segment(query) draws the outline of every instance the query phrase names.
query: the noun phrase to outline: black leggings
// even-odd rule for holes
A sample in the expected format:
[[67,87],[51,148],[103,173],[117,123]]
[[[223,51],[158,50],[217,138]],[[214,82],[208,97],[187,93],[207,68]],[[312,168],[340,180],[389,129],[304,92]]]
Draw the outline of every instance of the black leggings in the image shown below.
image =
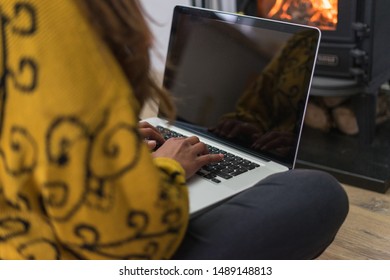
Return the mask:
[[183,242],[173,257],[175,259],[313,259],[320,255],[331,243],[347,215],[349,209],[348,198],[340,184],[330,175],[321,171],[295,169],[290,171],[273,175],[261,181],[253,187],[233,197],[224,203],[190,220],[189,226]]

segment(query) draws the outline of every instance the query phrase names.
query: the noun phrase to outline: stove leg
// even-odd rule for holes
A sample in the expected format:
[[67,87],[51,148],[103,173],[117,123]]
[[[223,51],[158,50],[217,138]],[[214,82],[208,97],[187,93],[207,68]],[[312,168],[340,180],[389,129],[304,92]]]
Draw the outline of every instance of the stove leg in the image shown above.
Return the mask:
[[359,129],[359,141],[361,145],[371,145],[373,141],[375,135],[376,117],[376,109],[377,95],[374,93],[363,93],[357,95],[355,101],[356,112]]

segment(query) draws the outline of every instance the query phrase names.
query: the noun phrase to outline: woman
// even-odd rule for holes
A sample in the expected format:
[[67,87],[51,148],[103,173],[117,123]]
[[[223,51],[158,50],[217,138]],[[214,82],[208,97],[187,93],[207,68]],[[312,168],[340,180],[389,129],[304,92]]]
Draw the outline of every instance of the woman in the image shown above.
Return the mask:
[[[252,188],[204,214],[190,220],[188,216],[188,198],[185,183],[202,165],[221,160],[223,155],[209,155],[206,146],[195,137],[164,141],[156,130],[147,123],[138,123],[138,115],[145,100],[149,98],[161,100],[161,109],[170,117],[174,116],[173,106],[167,94],[157,87],[149,76],[149,62],[148,51],[152,43],[152,37],[143,18],[138,2],[133,0],[79,1],[32,0],[27,2],[4,0],[0,5],[2,67],[1,71],[0,208],[0,259],[207,259],[256,259],[265,258],[304,259],[317,257],[331,242],[348,213],[348,201],[345,193],[335,179],[326,174],[312,171],[293,171],[269,177]],[[161,142],[161,147],[153,153],[143,139]]]

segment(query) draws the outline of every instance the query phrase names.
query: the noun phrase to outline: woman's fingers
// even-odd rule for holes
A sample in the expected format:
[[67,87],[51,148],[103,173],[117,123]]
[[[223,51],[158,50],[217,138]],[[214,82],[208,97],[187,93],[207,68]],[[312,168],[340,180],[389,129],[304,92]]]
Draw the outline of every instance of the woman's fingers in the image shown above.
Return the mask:
[[147,140],[153,140],[161,144],[165,142],[165,140],[164,138],[158,130],[158,129],[147,122],[141,122],[138,124],[140,133],[143,138]]
[[188,178],[192,176],[198,170],[203,166],[211,163],[219,161],[223,159],[223,154],[210,154],[206,144],[200,141],[199,137],[193,136],[186,138],[173,138],[168,140],[155,152],[153,154],[154,157],[168,157],[174,159],[180,163],[186,172],[186,177]]
[[224,155],[222,154],[209,154],[211,153],[199,156],[197,160],[201,167],[208,164],[218,162],[222,160],[223,160]]

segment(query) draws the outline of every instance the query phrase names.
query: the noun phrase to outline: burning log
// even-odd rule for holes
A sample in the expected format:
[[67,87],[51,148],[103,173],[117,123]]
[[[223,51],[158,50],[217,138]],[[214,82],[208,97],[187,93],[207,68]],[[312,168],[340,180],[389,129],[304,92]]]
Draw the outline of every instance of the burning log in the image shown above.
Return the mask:
[[[316,26],[323,30],[333,30],[336,28],[338,20],[338,0],[274,0],[274,4],[269,8],[267,12],[261,16],[294,22],[304,24]],[[267,0],[263,1],[258,1],[260,5],[264,4]]]

